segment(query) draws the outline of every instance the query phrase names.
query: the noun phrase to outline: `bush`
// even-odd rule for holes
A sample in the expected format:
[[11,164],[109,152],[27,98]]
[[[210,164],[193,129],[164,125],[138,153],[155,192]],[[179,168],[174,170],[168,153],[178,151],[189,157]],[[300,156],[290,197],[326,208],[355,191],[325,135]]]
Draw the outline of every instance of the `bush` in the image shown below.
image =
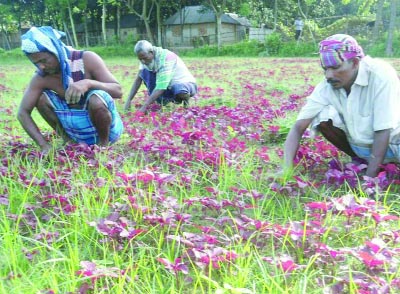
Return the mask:
[[105,58],[109,57],[128,56],[133,56],[134,54],[133,45],[113,45],[109,46],[101,46],[91,47],[86,50],[94,51],[102,57]]
[[218,50],[217,46],[207,45],[206,46],[192,49],[188,50],[183,50],[179,52],[179,55],[183,56],[194,57],[201,57],[199,56],[209,57],[218,56]]
[[266,38],[266,42],[265,40],[266,46],[266,50],[269,56],[270,55],[277,56],[279,53],[283,42],[282,39],[281,35],[279,33],[273,32],[275,33],[269,34]]
[[265,50],[265,48],[263,44],[255,40],[249,40],[251,41],[246,41],[235,44],[233,44],[222,46],[222,48],[220,51],[220,55],[227,56],[258,56],[258,54],[264,50]]
[[0,59],[5,62],[8,60],[6,59],[14,59],[12,60],[24,58],[24,54],[20,48],[16,48],[11,50],[5,50],[2,48],[0,48]]
[[216,45],[207,45],[203,47],[196,48],[189,50],[182,50],[179,54],[182,56],[193,57],[197,57],[201,56],[205,57],[226,56],[258,56],[260,52],[264,51],[265,49],[264,45],[258,41],[252,40],[247,40],[242,42],[233,44],[228,44],[221,46],[219,52]]
[[[368,45],[363,46],[365,53],[373,57],[387,57],[386,53],[387,33],[381,35],[380,39],[376,42],[372,44],[369,45],[367,44],[371,42],[364,42]],[[393,57],[400,57],[400,33],[395,33],[393,37],[393,42],[392,46],[393,50]]]
[[281,45],[280,50],[278,56],[283,57],[316,57],[318,52],[318,45],[313,43],[314,42],[303,42],[289,41],[291,42],[286,42]]

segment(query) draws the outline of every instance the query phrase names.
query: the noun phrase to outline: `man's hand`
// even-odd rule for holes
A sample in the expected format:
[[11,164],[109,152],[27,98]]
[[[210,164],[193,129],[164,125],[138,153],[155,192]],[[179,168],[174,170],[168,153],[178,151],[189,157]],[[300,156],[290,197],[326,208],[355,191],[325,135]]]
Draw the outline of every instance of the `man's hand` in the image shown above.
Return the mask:
[[292,166],[283,166],[281,170],[276,173],[276,178],[279,182],[284,183],[285,183],[293,178],[295,171],[294,167]]
[[77,104],[80,100],[83,95],[90,89],[88,80],[87,79],[76,82],[72,83],[71,83],[66,91],[65,96],[65,98],[68,104]]
[[46,156],[52,149],[52,145],[47,143],[45,145],[41,146],[40,145],[41,150],[41,154],[44,156]]
[[138,111],[143,113],[146,114],[147,114],[147,110],[148,106],[144,105],[143,106],[142,105]]
[[48,143],[44,144],[46,145],[40,146],[41,150],[39,154],[40,160],[47,161],[45,162],[51,161],[51,158],[53,158],[54,150],[54,146]]
[[386,130],[374,131],[374,138],[373,142],[370,156],[368,166],[366,173],[366,176],[374,178],[378,175],[380,169],[380,165],[383,163],[386,153],[388,149],[390,136],[390,129],[384,129]]

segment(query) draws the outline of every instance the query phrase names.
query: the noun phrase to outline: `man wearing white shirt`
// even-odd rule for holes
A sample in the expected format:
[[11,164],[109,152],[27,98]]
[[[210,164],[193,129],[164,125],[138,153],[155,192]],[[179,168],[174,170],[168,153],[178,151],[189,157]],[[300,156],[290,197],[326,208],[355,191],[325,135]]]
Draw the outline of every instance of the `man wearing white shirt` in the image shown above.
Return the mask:
[[303,28],[304,24],[301,18],[299,17],[301,16],[298,16],[295,21],[294,23],[295,29],[295,40],[298,40],[300,38]]
[[299,114],[296,122],[289,132],[284,147],[284,168],[288,169],[292,167],[302,136],[309,125],[312,130],[318,131],[329,141],[338,148],[350,156],[362,158],[368,161],[367,176],[373,177],[377,176],[381,164],[385,162],[400,162],[400,83],[397,73],[394,68],[384,61],[365,56],[363,50],[352,36],[338,34],[329,37],[320,43],[320,60],[326,79],[317,85]]

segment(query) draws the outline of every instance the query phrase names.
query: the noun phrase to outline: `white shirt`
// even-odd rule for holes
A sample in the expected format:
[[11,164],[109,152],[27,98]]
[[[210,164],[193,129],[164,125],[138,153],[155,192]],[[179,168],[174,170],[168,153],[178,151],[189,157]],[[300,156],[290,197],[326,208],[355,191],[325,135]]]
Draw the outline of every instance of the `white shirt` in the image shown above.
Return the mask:
[[366,56],[361,60],[357,77],[348,96],[344,89],[334,89],[326,80],[317,85],[313,92],[308,98],[307,102],[298,115],[298,119],[306,119],[315,117],[328,106],[331,105],[339,114],[345,126],[349,141],[354,144],[362,144],[369,145],[373,143],[374,132],[387,129],[391,129],[390,143],[400,143],[400,81],[396,71],[393,67],[384,61],[376,59]]
[[303,25],[304,25],[302,20],[298,19],[296,19],[294,25],[295,25],[295,29],[298,30],[302,31],[301,30],[303,29]]

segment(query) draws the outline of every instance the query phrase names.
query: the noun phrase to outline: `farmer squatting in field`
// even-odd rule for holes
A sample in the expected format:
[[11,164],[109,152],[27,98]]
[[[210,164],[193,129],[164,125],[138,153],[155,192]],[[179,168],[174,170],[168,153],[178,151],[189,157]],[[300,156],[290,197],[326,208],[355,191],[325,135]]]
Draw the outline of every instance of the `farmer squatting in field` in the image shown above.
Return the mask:
[[45,139],[31,116],[32,111],[36,107],[41,115],[52,128],[66,141],[84,142],[90,145],[95,144],[105,146],[116,141],[123,131],[123,125],[114,103],[114,98],[121,98],[122,94],[121,86],[108,69],[100,56],[90,51],[79,51],[65,45],[60,39],[66,34],[44,25],[44,27],[33,27],[21,37],[22,41],[22,50],[33,64],[38,68],[24,94],[18,110],[18,119],[25,130],[29,135],[40,147],[43,152],[47,153],[53,147]]
[[189,99],[197,93],[197,87],[195,79],[179,56],[169,50],[154,46],[149,42],[145,40],[140,40],[135,46],[134,51],[140,62],[139,71],[135,79],[125,104],[125,111],[130,110],[132,100],[143,82],[148,90],[149,96],[139,110],[145,113],[150,104],[157,102],[158,104],[165,105],[171,102],[178,104],[182,103],[186,108],[189,102]]
[[366,175],[372,177],[377,176],[381,163],[400,161],[400,81],[394,68],[384,61],[365,56],[362,48],[352,36],[338,34],[329,37],[321,42],[319,46],[320,60],[325,76],[325,80],[318,84],[299,113],[297,120],[288,135],[284,147],[284,168],[286,172],[290,171],[303,134],[309,125],[314,130],[321,132],[324,137],[339,149],[354,158],[358,157],[368,161]]

